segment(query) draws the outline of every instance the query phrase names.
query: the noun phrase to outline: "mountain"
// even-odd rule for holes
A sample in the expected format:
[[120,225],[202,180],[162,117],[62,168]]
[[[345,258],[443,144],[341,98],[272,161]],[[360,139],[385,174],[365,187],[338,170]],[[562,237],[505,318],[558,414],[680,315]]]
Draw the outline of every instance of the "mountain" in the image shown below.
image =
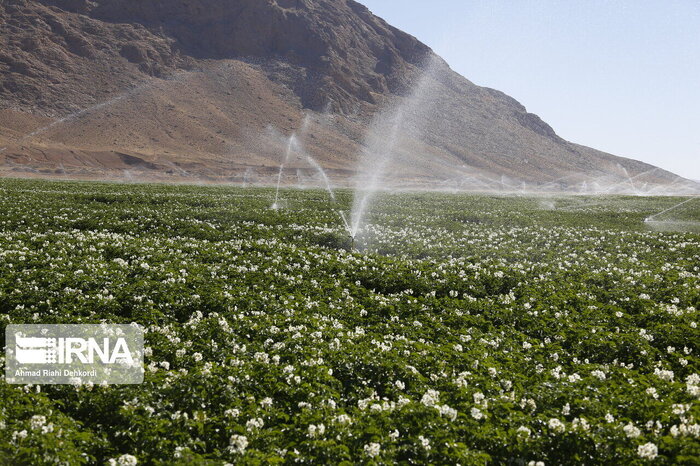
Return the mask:
[[[391,26],[354,0],[5,0],[0,3],[0,163],[5,173],[65,174],[88,177],[192,178],[219,181],[242,180],[273,181],[285,150],[285,138],[296,132],[301,144],[340,183],[349,181],[370,135],[384,116],[398,113],[395,176],[397,181],[430,186],[505,186],[529,183],[568,187],[584,182],[615,185],[667,184],[679,184],[679,177],[644,163],[618,157],[562,140],[549,125],[504,93],[475,85],[455,72],[419,40]],[[289,162],[289,181],[314,175],[308,163],[299,155]],[[429,79],[429,92],[416,96],[417,83]]]

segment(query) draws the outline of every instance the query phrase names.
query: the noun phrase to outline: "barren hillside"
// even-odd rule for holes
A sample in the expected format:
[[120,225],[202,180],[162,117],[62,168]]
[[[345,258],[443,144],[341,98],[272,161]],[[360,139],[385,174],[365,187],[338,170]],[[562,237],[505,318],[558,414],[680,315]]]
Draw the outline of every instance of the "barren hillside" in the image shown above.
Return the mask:
[[[0,162],[5,173],[64,174],[97,178],[106,177],[176,178],[267,182],[273,179],[284,150],[284,138],[296,131],[304,147],[341,183],[349,180],[375,121],[389,109],[413,108],[403,115],[395,176],[402,181],[437,186],[479,179],[481,183],[543,183],[575,184],[587,179],[621,180],[633,176],[646,183],[678,183],[678,177],[640,162],[620,158],[562,140],[548,124],[503,93],[476,85],[454,72],[418,39],[395,29],[353,0],[6,0],[0,4]],[[419,105],[405,105],[430,63],[430,90]],[[288,175],[293,178],[309,175],[309,165],[297,156]],[[306,117],[308,129],[300,131]]]

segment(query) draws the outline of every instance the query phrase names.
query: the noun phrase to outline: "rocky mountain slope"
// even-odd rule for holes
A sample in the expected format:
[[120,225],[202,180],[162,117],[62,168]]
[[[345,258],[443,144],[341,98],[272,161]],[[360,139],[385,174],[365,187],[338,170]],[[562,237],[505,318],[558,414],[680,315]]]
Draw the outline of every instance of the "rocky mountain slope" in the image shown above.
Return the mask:
[[[390,26],[354,0],[0,0],[0,163],[6,172],[105,177],[181,178],[267,182],[274,178],[286,145],[285,138],[295,131],[306,150],[340,183],[348,181],[378,119],[399,115],[396,166],[396,180],[433,186],[516,186],[522,182],[567,187],[589,180],[616,183],[638,176],[636,183],[678,183],[679,177],[642,163],[614,156],[563,141],[551,127],[502,92],[477,86],[456,73],[415,38]],[[303,156],[290,161],[289,182],[315,176]],[[430,81],[427,91],[416,96],[416,85],[421,79]]]

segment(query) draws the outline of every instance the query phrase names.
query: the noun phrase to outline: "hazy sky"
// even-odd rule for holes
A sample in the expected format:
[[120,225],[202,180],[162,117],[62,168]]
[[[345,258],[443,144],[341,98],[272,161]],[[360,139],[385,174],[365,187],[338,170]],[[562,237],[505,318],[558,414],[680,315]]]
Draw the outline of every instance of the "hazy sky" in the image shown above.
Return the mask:
[[477,84],[506,92],[548,123],[565,139],[618,155],[643,160],[689,178],[700,180],[700,0],[508,0],[359,0],[377,15],[429,45],[458,72]]

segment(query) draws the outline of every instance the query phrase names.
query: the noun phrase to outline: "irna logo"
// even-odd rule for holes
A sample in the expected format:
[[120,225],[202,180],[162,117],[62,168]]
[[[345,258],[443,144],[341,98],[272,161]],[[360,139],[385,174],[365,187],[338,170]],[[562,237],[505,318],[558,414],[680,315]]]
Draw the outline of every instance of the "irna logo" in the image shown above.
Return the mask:
[[101,339],[100,343],[94,338],[56,338],[24,337],[15,333],[16,348],[15,357],[20,364],[72,364],[75,360],[87,364],[91,364],[98,360],[105,364],[133,364],[133,358],[125,338],[111,339],[107,337]]
[[123,325],[110,324],[88,325],[59,324],[53,325],[11,325],[6,326],[6,353],[5,376],[7,382],[14,384],[137,384],[143,382],[143,331],[137,324]]

